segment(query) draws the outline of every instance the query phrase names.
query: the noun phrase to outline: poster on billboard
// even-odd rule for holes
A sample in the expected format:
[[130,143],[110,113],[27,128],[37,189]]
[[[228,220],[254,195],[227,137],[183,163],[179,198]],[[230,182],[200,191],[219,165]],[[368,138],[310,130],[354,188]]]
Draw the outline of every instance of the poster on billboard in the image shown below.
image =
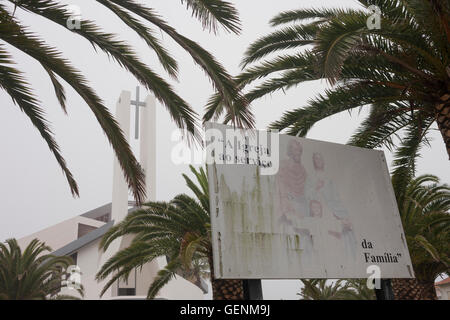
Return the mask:
[[213,250],[215,277],[221,279],[368,278],[376,268],[381,278],[414,278],[413,270],[384,154],[381,150],[373,150],[302,138],[264,131],[236,129],[222,124],[206,123],[207,156],[206,160],[209,183]]

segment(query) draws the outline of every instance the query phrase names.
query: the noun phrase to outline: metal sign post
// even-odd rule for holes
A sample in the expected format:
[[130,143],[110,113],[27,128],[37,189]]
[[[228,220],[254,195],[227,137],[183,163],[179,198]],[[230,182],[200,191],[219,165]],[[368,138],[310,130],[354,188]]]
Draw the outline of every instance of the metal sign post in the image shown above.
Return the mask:
[[263,300],[262,286],[261,279],[250,279],[246,280],[243,280],[244,294],[244,299],[247,300]]
[[381,288],[379,289],[375,289],[376,299],[379,300],[394,300],[394,296],[390,279],[381,279]]

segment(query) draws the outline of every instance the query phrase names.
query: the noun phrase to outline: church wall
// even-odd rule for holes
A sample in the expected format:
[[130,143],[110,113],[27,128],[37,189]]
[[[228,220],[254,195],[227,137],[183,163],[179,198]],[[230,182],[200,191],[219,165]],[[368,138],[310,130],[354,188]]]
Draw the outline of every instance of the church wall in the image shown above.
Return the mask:
[[[81,281],[84,287],[85,291],[85,295],[84,299],[89,300],[93,300],[100,299],[99,295],[102,289],[103,289],[104,283],[98,283],[95,276],[99,268],[99,245],[100,239],[98,239],[83,247],[78,251],[77,264],[80,267],[82,275],[81,276]],[[109,298],[110,295],[108,290],[102,298]]]

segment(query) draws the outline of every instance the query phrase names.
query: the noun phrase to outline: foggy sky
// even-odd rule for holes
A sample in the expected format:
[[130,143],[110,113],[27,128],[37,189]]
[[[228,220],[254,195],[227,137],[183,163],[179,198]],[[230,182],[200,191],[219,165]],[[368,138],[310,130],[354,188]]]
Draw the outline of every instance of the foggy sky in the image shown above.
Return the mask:
[[[80,187],[80,198],[73,198],[65,179],[53,156],[35,128],[4,91],[0,91],[2,114],[0,121],[0,149],[1,155],[0,178],[0,241],[13,237],[19,238],[102,205],[111,201],[113,154],[105,136],[90,109],[76,93],[66,85],[68,115],[64,114],[56,99],[51,82],[39,63],[8,45],[7,49],[11,53],[42,103],[62,151]],[[342,6],[358,7],[357,1],[349,0],[280,1],[266,0],[234,0],[244,26],[240,37],[220,30],[218,37],[203,30],[200,23],[177,1],[140,1],[152,6],[172,25],[182,34],[196,41],[215,55],[232,74],[240,73],[239,63],[247,46],[257,38],[271,31],[268,22],[277,12],[302,7]],[[122,90],[131,90],[133,99],[137,81],[116,63],[100,51],[96,54],[89,42],[59,26],[18,9],[15,15],[50,44],[59,48],[75,67],[79,69],[114,114],[116,102]],[[155,55],[142,40],[109,11],[93,1],[64,1],[65,3],[80,5],[83,18],[95,20],[106,31],[116,33],[133,46],[141,59],[173,84],[179,94],[202,116],[203,108],[213,91],[211,84],[200,68],[194,64],[192,58],[165,35],[155,29],[169,50],[179,61],[179,83],[170,79],[159,65]],[[180,173],[188,172],[187,165],[176,165],[171,162],[171,148],[176,144],[169,139],[175,127],[163,105],[157,103],[157,200],[169,200],[177,194],[189,192]],[[324,82],[316,81],[255,101],[252,105],[258,128],[264,128],[271,122],[278,119],[284,111],[302,106],[327,86]],[[332,142],[345,143],[361,119],[356,111],[351,116],[346,112],[321,122],[312,129],[308,137]],[[428,173],[439,176],[442,182],[450,183],[447,155],[440,134],[436,131],[430,148],[424,149],[418,167],[418,174]],[[297,299],[296,293],[299,289],[299,280],[287,281],[264,281],[265,299]],[[131,134],[133,148],[138,146]],[[129,109],[134,120],[134,106]],[[392,158],[387,154],[388,162]]]

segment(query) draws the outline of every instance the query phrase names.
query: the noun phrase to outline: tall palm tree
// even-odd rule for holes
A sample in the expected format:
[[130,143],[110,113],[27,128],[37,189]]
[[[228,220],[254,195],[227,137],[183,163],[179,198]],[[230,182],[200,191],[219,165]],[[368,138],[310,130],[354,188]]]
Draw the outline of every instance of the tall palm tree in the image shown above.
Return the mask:
[[[413,167],[421,146],[428,143],[427,137],[431,126],[436,123],[441,133],[447,151],[450,157],[450,29],[449,25],[450,5],[449,0],[416,0],[412,1],[392,0],[359,0],[362,9],[302,9],[282,12],[271,20],[271,25],[279,29],[257,40],[248,47],[242,63],[244,70],[236,79],[242,89],[247,87],[245,97],[250,102],[277,91],[290,89],[304,82],[326,79],[332,87],[303,105],[285,113],[281,119],[272,123],[271,129],[286,130],[287,134],[305,136],[314,124],[323,119],[341,112],[362,108],[370,109],[369,114],[352,137],[349,143],[357,146],[373,148],[385,145],[390,148],[395,147],[393,139],[401,133],[405,136],[396,148],[395,170],[411,172],[407,167]],[[369,5],[377,5],[381,11],[381,29],[374,29],[367,26],[374,11],[367,10]],[[214,110],[224,101],[217,94],[210,99],[208,108]],[[263,82],[251,86],[257,80]],[[276,57],[266,58],[269,54]]]
[[177,274],[192,274],[192,270],[205,270],[201,265],[208,265],[210,271],[209,274],[212,285],[214,299],[243,299],[243,286],[241,280],[223,280],[214,278],[210,223],[209,196],[207,175],[201,167],[198,172],[194,167],[190,166],[192,172],[196,178],[198,186],[187,176],[182,174],[188,186],[195,195],[196,199],[184,194],[179,195],[169,202],[153,202],[145,203],[143,208],[130,214],[120,223],[110,229],[103,238],[100,244],[102,249],[106,250],[113,240],[128,234],[136,235],[130,246],[118,252],[103,265],[97,275],[97,280],[102,280],[112,274],[111,278],[105,285],[102,294],[119,279],[127,279],[131,271],[161,256],[167,256],[169,261],[166,267],[160,271],[149,288],[147,298],[151,299],[155,297],[160,289]]
[[[68,298],[75,298],[68,296],[59,296],[59,292],[64,285],[62,281],[65,274],[65,269],[74,262],[67,256],[59,257],[44,253],[52,249],[37,239],[32,240],[23,252],[15,239],[7,239],[5,244],[0,242],[0,300],[32,300]],[[83,289],[77,291],[83,296]]]
[[[129,72],[167,108],[173,119],[179,127],[186,130],[189,138],[199,139],[197,120],[197,113],[173,89],[169,83],[139,60],[134,50],[115,34],[102,31],[95,21],[79,19],[79,28],[68,29],[68,21],[72,21],[73,13],[57,0],[9,0],[0,2],[0,88],[6,91],[13,101],[28,117],[44,139],[63,171],[74,196],[79,194],[77,184],[68,168],[45,118],[44,109],[32,90],[31,85],[25,80],[24,73],[16,65],[5,44],[11,45],[39,63],[48,75],[62,109],[66,111],[66,96],[64,87],[60,80],[62,79],[80,95],[92,111],[106,135],[116,154],[128,183],[138,203],[142,200],[145,192],[144,175],[117,123],[101,99],[89,85],[87,79],[63,57],[59,49],[49,45],[34,31],[17,18],[16,11],[23,10],[50,21],[74,34],[81,36],[92,44],[95,50],[100,49]],[[195,42],[180,34],[163,19],[154,9],[132,0],[96,0],[96,2],[115,14],[120,21],[137,33],[156,54],[165,71],[173,78],[177,79],[178,69],[177,63],[155,35],[155,30],[160,30],[166,34],[191,55],[195,63],[199,65],[223,98],[227,109],[237,126],[253,126],[253,118],[246,109],[233,110],[233,100],[242,98],[233,80],[219,62],[207,51]],[[227,32],[240,33],[240,22],[237,11],[228,1],[216,0],[181,0],[196,18],[200,20],[204,28],[216,32],[221,25]]]
[[403,181],[406,185],[405,189],[395,190],[403,226],[416,278],[412,279],[392,279],[393,290],[396,299],[437,299],[434,284],[436,277],[443,273],[450,274],[450,186],[440,184],[438,177],[430,175],[423,175],[408,181]]

